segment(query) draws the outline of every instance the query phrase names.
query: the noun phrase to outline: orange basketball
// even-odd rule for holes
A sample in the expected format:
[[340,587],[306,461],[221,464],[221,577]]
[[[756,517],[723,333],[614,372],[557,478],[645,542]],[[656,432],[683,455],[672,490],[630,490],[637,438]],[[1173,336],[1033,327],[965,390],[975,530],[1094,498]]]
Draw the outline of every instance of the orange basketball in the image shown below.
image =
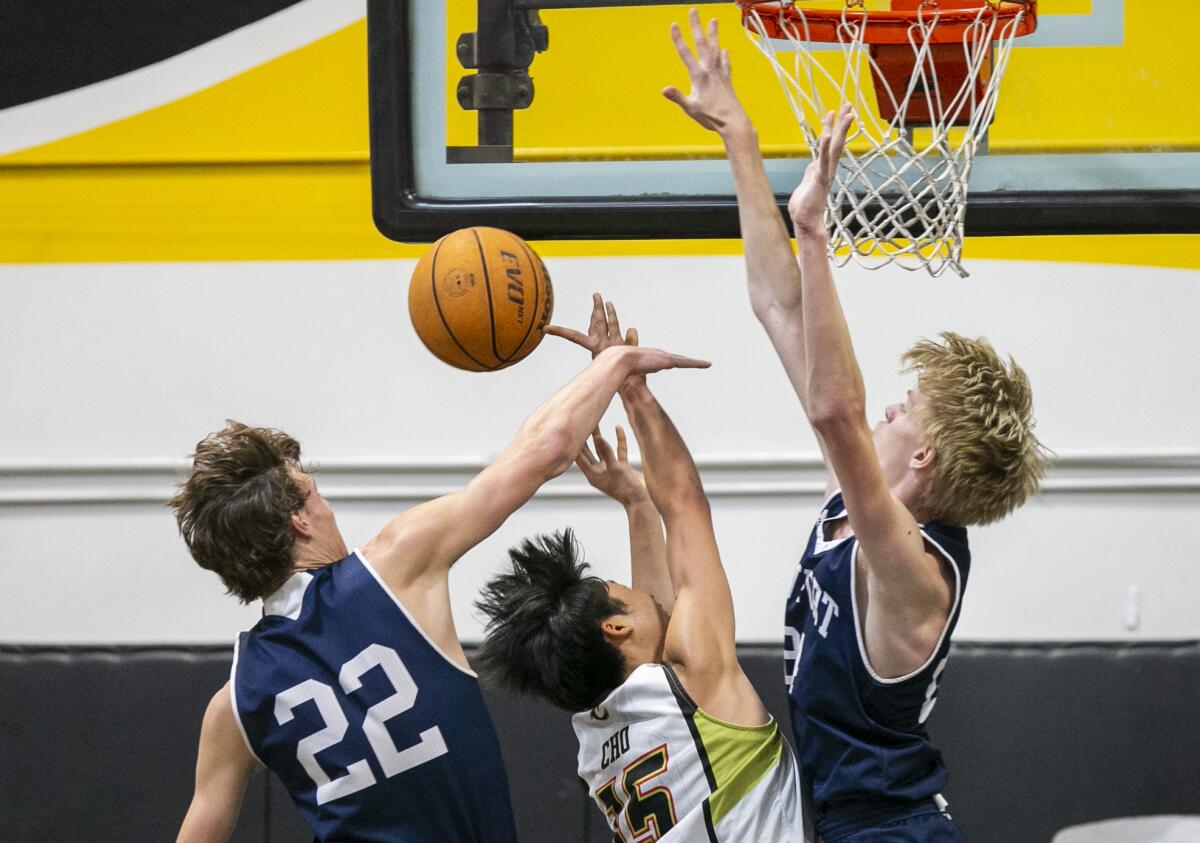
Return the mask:
[[441,360],[462,370],[491,371],[504,368],[522,360],[539,344],[553,311],[553,293],[549,276],[540,258],[520,237],[503,230],[486,227],[470,227],[447,234],[430,247],[416,265],[409,288],[409,312],[415,330],[426,347]]

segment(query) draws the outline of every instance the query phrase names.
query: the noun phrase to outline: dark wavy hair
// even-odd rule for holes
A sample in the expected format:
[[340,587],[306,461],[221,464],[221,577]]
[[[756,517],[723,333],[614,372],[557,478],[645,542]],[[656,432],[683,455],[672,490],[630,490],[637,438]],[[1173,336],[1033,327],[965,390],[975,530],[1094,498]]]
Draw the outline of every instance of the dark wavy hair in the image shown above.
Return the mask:
[[476,659],[481,673],[488,679],[518,692],[537,695],[568,711],[579,712],[593,707],[624,680],[624,662],[618,650],[607,641],[600,627],[603,619],[626,612],[627,606],[610,596],[605,581],[588,573],[589,567],[578,559],[580,552],[571,529],[530,539],[509,551],[513,570],[490,579],[476,605],[488,618],[486,639]]
[[251,427],[229,419],[225,428],[206,437],[197,444],[190,474],[170,501],[182,536],[197,564],[218,574],[228,590],[245,604],[274,592],[287,578],[291,570],[294,539],[290,516],[302,508],[307,494],[288,471],[289,467],[299,469],[300,446],[297,441],[279,430]]

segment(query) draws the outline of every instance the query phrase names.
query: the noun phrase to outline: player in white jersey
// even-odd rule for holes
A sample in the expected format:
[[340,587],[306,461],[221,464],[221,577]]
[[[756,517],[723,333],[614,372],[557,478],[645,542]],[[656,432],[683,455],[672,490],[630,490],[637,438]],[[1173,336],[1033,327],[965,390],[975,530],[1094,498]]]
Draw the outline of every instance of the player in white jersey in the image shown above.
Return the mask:
[[[736,659],[732,596],[716,545],[708,500],[686,445],[642,378],[630,377],[619,391],[643,455],[644,483],[626,461],[624,433],[618,429],[618,453],[596,432],[597,459],[585,446],[577,462],[591,483],[626,506],[631,534],[632,588],[588,575],[570,531],[528,542],[510,552],[514,568],[491,581],[478,604],[489,617],[488,635],[478,660],[484,672],[516,690],[533,693],[576,713],[572,720],[580,745],[578,770],[619,841],[799,843],[804,840],[799,776],[793,753]],[[596,296],[588,335],[562,328],[547,329],[598,354],[611,345],[636,344],[636,331],[623,338],[614,309]]]

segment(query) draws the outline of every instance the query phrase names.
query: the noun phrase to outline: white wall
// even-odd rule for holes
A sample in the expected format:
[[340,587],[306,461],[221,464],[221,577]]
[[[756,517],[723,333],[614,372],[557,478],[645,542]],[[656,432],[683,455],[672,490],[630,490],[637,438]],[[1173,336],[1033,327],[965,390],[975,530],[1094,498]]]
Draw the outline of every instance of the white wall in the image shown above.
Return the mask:
[[[584,353],[550,337],[526,362],[508,371],[480,375],[453,371],[422,350],[407,319],[406,286],[413,262],[366,262],[0,266],[0,642],[179,642],[228,640],[258,615],[225,595],[216,577],[192,564],[164,504],[194,442],[229,418],[287,429],[325,469],[321,483],[351,544],[364,543],[391,514],[431,494],[457,487],[505,444],[530,408],[584,364]],[[948,328],[989,338],[1020,361],[1033,378],[1041,438],[1064,457],[1037,498],[1002,525],[974,531],[975,565],[960,627],[960,640],[1200,637],[1200,360],[1193,326],[1200,309],[1200,277],[1192,271],[1111,266],[974,261],[967,281],[893,272],[838,271],[874,415],[904,393],[895,358],[917,336]],[[780,368],[745,302],[741,259],[734,257],[550,258],[559,324],[583,325],[593,289],[612,297],[645,342],[714,360],[711,371],[658,374],[652,384],[693,448],[712,496],[719,538],[737,602],[740,639],[776,642],[793,567],[819,503],[815,444]],[[574,471],[560,479],[456,567],[452,582],[459,631],[469,641],[481,634],[470,600],[509,546],[528,533],[574,524],[600,574],[627,577],[625,529],[620,508],[588,492]],[[1130,629],[1131,588],[1140,610]]]

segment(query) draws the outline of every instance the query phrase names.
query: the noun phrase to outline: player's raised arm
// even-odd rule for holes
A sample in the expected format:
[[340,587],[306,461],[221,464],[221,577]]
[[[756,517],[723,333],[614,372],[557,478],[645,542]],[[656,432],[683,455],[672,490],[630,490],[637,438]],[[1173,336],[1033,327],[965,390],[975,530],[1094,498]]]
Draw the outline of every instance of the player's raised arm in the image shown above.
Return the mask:
[[[708,499],[688,448],[672,422],[649,389],[644,378],[633,377],[622,386],[621,395],[642,452],[646,488],[666,527],[666,560],[675,600],[664,643],[663,658],[678,671],[688,690],[710,714],[736,723],[762,723],[766,713],[758,696],[740,668],[736,656],[733,600],[716,543]],[[623,337],[614,305],[604,303],[597,293],[588,335],[558,327],[552,332],[594,351],[608,343],[636,343],[638,334],[632,329]]]
[[674,604],[675,596],[668,569],[662,519],[647,490],[641,474],[629,464],[626,434],[619,424],[616,429],[616,450],[597,430],[593,435],[595,454],[584,444],[576,463],[590,484],[622,505],[626,513],[629,532],[632,588],[649,593],[665,611],[670,612]]
[[[809,361],[808,380],[810,418],[841,486],[849,520],[877,590],[872,589],[872,599],[881,598],[879,608],[905,615],[917,623],[926,616],[945,617],[946,590],[937,564],[927,553],[914,515],[889,490],[865,416],[865,389],[827,257],[827,235],[822,220],[825,202],[853,115],[848,105],[837,112],[826,116],[816,158],[808,167],[789,204],[799,250],[804,286],[805,339]],[[925,448],[914,459],[932,460],[932,452]]]
[[[787,229],[766,174],[756,130],[735,94],[728,52],[720,46],[716,19],[704,31],[695,8],[688,15],[695,46],[694,54],[676,24],[671,27],[671,38],[690,76],[691,92],[686,96],[675,86],[666,87],[662,93],[699,124],[719,134],[725,147],[735,187],[747,274],[748,291],[752,309],[766,331],[807,415],[808,411],[808,365],[804,340],[801,272],[792,249]],[[837,485],[831,475],[829,485]]]
[[[629,465],[624,431],[618,425],[616,453],[597,429],[593,437],[596,447],[596,456],[592,455],[585,444],[576,462],[590,484],[622,504],[626,510],[631,544],[631,574],[633,588],[651,594],[663,609],[670,611],[675,598],[666,561],[665,543],[661,517],[646,489],[643,476]],[[578,344],[591,352],[593,359],[606,349],[627,345],[638,346],[636,329],[630,329],[627,335],[622,334],[614,306],[595,293],[593,297],[593,308],[587,333],[558,326],[548,326],[546,332]],[[646,385],[645,375],[636,375],[626,379],[619,391],[628,413],[630,391]]]
[[666,632],[662,658],[674,667],[688,691],[709,714],[731,723],[762,723],[767,719],[761,700],[745,676],[736,658],[734,609],[732,595],[716,543],[709,503],[690,452],[672,421],[646,386],[642,384],[628,396],[626,404],[641,450],[647,487],[666,527],[667,563],[677,599]]
[[532,497],[539,487],[568,468],[626,378],[673,368],[704,368],[709,363],[655,349],[624,347],[610,349],[597,356],[585,370],[545,400],[522,424],[514,439],[497,459],[472,480],[464,490],[411,509],[394,519],[363,550],[393,589],[403,589],[433,574],[438,580],[458,558],[496,530],[517,509]]
[[[790,315],[797,322],[801,294],[800,275],[790,243],[787,230],[765,173],[756,130],[734,91],[728,51],[720,47],[716,20],[711,20],[706,31],[702,28],[698,12],[693,8],[688,15],[695,46],[694,54],[677,25],[672,25],[671,38],[689,75],[692,91],[686,96],[675,86],[665,87],[663,94],[700,125],[718,134],[726,148],[734,181],[746,262],[749,294],[754,311],[768,329],[782,328]],[[799,345],[793,352],[803,356],[803,348]]]
[[261,767],[248,749],[234,719],[229,690],[228,684],[211,699],[203,721],[196,770],[194,795],[178,836],[178,843],[220,843],[229,839],[236,824],[248,779]]

